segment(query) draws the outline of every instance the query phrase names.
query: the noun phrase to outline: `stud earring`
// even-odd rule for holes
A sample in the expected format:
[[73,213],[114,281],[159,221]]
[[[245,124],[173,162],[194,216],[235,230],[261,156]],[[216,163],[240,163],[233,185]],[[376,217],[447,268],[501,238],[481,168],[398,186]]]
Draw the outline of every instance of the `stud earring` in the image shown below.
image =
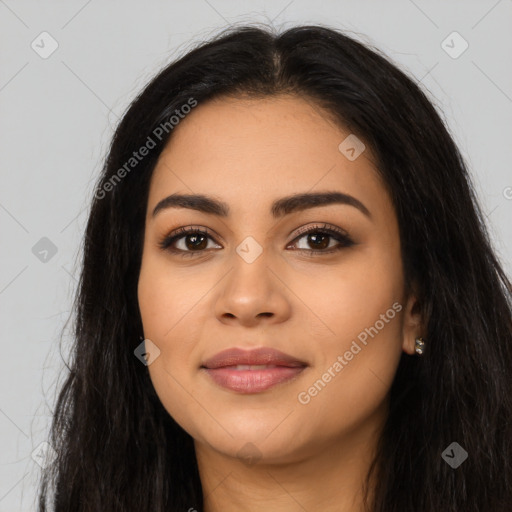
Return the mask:
[[415,340],[415,351],[418,355],[422,355],[424,353],[425,347],[425,342],[421,337],[417,337]]

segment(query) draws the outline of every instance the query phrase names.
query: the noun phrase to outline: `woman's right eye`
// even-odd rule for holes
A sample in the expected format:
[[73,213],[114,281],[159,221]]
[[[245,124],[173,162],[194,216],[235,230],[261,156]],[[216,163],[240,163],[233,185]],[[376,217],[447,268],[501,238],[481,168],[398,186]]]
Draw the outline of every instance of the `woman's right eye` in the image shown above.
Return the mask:
[[198,228],[180,228],[180,229],[164,237],[158,244],[161,249],[185,256],[186,255],[190,256],[198,252],[204,252],[204,249],[211,249],[208,245],[208,241],[213,241],[212,237],[206,230]]

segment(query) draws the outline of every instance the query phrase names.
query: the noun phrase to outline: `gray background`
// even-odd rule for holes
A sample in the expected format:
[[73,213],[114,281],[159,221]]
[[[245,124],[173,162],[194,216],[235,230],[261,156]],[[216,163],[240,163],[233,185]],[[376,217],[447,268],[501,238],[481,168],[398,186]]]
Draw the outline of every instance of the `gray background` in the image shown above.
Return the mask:
[[[1,340],[3,357],[0,379],[0,512],[33,510],[40,468],[30,454],[46,439],[56,387],[63,383],[62,356],[67,357],[70,338],[66,324],[76,283],[79,248],[93,186],[112,132],[127,104],[157,70],[196,43],[231,23],[271,22],[280,29],[303,23],[322,23],[347,30],[358,39],[375,45],[420,82],[443,116],[469,164],[497,251],[508,273],[512,275],[512,177],[511,173],[512,77],[511,55],[512,39],[512,0],[450,1],[313,1],[298,0],[250,1],[205,0],[154,2],[82,0],[65,2],[0,0],[0,152],[1,156],[0,195],[1,258],[0,279]],[[449,56],[441,45],[454,30],[470,45],[457,59]],[[31,48],[32,41],[47,52],[51,42],[38,36],[45,30],[59,43],[56,52],[44,59]],[[56,247],[56,254],[39,252],[47,241],[39,242],[45,236]],[[447,39],[451,53],[461,51],[461,40]],[[62,352],[58,343],[63,329]]]

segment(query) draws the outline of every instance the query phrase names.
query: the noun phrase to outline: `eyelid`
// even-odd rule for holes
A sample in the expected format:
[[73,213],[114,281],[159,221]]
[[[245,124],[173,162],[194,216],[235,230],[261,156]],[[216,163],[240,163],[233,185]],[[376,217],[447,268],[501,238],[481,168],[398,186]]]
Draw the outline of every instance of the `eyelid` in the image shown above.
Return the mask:
[[333,232],[338,235],[350,238],[349,233],[345,230],[334,225],[327,223],[319,223],[313,226],[309,225],[303,226],[296,231],[294,240],[302,235],[317,231]]

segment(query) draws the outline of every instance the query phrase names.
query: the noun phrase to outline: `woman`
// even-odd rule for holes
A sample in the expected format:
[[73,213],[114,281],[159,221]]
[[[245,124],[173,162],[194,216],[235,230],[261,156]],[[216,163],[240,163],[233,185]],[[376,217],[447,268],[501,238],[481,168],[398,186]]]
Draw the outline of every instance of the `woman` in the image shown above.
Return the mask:
[[418,86],[381,55],[334,29],[303,25],[280,34],[254,27],[231,28],[163,69],[132,103],[117,129],[95,195],[85,235],[83,268],[76,305],[75,349],[69,375],[58,399],[50,440],[58,455],[43,478],[40,511],[172,511],[291,510],[415,512],[509,510],[512,486],[511,377],[512,354],[511,285],[494,254],[464,161],[437,113]]

